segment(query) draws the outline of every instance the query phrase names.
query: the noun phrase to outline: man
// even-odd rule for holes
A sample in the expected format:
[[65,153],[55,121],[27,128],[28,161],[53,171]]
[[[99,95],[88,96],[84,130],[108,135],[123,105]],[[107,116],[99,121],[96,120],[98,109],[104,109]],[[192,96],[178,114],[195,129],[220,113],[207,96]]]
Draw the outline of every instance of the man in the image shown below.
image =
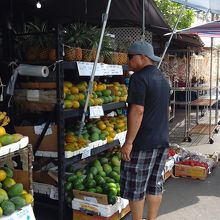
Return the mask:
[[127,101],[129,105],[128,108],[128,128],[125,142],[121,149],[122,160],[121,167],[121,197],[128,199],[130,206],[133,220],[142,220],[145,199],[146,199],[148,209],[147,220],[155,220],[161,203],[163,187],[163,179],[162,174],[167,157],[168,139],[169,92],[170,88],[168,82],[163,74],[152,64],[155,62],[159,62],[160,58],[154,55],[154,51],[152,45],[148,43],[140,41],[137,41],[130,46],[128,50],[128,60],[129,69],[134,71],[129,83],[128,97]]

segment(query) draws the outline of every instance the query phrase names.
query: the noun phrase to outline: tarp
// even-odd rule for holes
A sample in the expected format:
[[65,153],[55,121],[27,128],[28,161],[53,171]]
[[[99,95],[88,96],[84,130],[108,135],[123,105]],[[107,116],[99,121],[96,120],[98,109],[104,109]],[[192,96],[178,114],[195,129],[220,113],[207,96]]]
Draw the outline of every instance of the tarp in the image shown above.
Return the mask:
[[[49,0],[41,1],[42,5],[42,9],[36,9],[35,2],[37,1],[23,0],[13,0],[13,17],[17,19],[22,15],[25,20],[29,16],[33,16],[40,17],[51,22],[58,23],[67,23],[77,21],[85,21],[91,23],[95,25],[101,26],[102,22],[102,13],[105,12],[107,6],[108,0]],[[142,27],[142,20],[143,0],[112,0],[111,6],[109,11],[108,26],[138,26]],[[145,0],[145,24],[147,30],[159,30],[163,33],[169,32],[170,28],[166,22],[163,16],[156,6],[153,0]],[[8,0],[4,0],[4,3],[1,2],[0,12],[5,12],[4,5],[7,5]]]
[[183,4],[185,4],[185,1],[186,1],[186,5],[193,8],[207,12],[210,11],[211,13],[220,14],[220,0],[175,0],[171,0],[171,1]]
[[219,38],[220,36],[220,20],[211,22],[201,25],[189,28],[176,31],[175,33],[186,34],[197,34],[202,37],[210,37]]

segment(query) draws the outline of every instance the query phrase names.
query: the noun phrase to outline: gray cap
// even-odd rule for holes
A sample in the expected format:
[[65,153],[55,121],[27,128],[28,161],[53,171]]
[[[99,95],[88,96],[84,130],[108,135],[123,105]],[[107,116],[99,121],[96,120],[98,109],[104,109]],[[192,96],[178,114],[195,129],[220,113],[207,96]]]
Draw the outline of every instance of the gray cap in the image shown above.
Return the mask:
[[128,49],[128,54],[137,54],[144,55],[148,57],[152,60],[156,62],[158,62],[162,59],[159,57],[154,55],[154,50],[151,44],[148,43],[143,41],[137,41],[133,43]]

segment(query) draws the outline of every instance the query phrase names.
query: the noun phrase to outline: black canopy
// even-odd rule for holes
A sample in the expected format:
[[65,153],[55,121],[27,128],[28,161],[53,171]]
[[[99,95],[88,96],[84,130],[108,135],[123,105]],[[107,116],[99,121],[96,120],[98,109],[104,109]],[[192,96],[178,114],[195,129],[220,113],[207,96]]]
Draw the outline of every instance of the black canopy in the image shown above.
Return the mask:
[[[33,16],[40,17],[51,22],[56,23],[64,23],[76,21],[85,21],[92,24],[96,25],[101,26],[102,22],[102,15],[105,11],[107,6],[108,0],[41,0],[42,8],[37,10],[35,3],[37,2],[34,0],[2,0],[4,1],[1,6],[0,11],[3,16],[10,16],[13,22],[18,22],[19,19],[23,19],[23,21]],[[108,22],[108,26],[142,26],[142,22],[143,0],[112,0],[109,15]],[[153,1],[154,0],[145,0],[145,22],[147,30],[158,31],[162,33],[165,33],[169,31],[169,27],[165,20]],[[11,6],[11,14],[9,12]]]

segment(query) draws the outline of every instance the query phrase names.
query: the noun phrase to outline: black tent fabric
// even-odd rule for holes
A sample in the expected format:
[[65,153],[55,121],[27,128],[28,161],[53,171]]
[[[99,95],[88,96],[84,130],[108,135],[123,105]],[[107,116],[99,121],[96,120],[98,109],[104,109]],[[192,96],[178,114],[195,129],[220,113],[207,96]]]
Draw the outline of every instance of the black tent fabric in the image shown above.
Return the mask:
[[[0,10],[0,13],[4,16],[10,16],[13,22],[17,22],[22,19],[25,20],[29,19],[34,16],[42,18],[52,23],[65,23],[77,21],[84,21],[101,27],[102,21],[102,15],[105,11],[107,6],[108,0],[41,0],[42,8],[37,10],[35,0],[3,0]],[[108,22],[108,26],[142,26],[142,22],[143,0],[112,0],[109,15]],[[154,0],[145,0],[145,19],[146,29],[153,31],[158,31],[162,33],[166,33],[170,31],[170,27],[168,25],[165,21],[163,16],[158,9],[153,1]],[[9,8],[13,9],[9,12]]]

